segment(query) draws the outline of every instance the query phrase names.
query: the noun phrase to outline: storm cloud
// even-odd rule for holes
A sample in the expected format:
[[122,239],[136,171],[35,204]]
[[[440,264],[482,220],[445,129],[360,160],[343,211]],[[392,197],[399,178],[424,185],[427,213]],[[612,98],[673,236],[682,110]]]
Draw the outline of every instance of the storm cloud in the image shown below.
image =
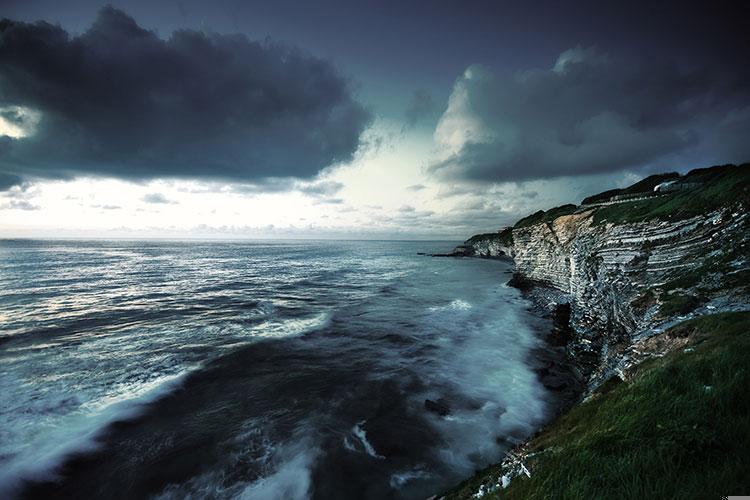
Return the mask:
[[482,66],[472,66],[458,79],[434,135],[441,150],[439,158],[430,165],[429,170],[443,177],[484,181],[516,181],[560,176],[593,174],[647,166],[651,163],[668,159],[690,158],[694,161],[741,162],[750,158],[750,144],[746,139],[750,131],[747,108],[748,89],[719,71],[696,68],[686,69],[674,65],[617,61],[593,48],[578,48],[563,51],[552,68],[500,74]]
[[351,85],[331,64],[292,47],[270,42],[255,42],[242,35],[224,35],[188,30],[175,31],[167,40],[139,26],[131,17],[111,7],[104,7],[91,27],[77,37],[58,26],[41,21],[32,24],[7,20],[0,21],[0,147],[0,190],[30,177],[69,178],[81,175],[109,176],[136,180],[165,177],[217,179],[259,183],[268,178],[292,177],[310,179],[329,165],[350,160],[360,144],[360,137],[371,121],[371,114],[353,97]]

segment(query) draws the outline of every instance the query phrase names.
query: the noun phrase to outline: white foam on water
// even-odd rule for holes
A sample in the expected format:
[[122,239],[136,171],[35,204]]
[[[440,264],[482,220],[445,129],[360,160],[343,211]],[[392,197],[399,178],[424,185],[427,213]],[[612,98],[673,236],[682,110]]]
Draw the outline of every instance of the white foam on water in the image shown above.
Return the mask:
[[367,439],[365,430],[361,426],[365,424],[365,421],[361,421],[352,428],[352,432],[357,439],[359,440],[367,454],[375,458],[380,459],[386,459],[383,455],[378,454],[374,447],[372,445]]
[[389,485],[394,489],[400,489],[409,482],[418,479],[428,479],[432,475],[420,467],[393,474],[390,476]]
[[115,421],[136,417],[144,405],[173,390],[187,373],[194,370],[223,351],[265,339],[298,336],[323,326],[329,321],[330,313],[324,312],[304,318],[268,320],[253,327],[230,324],[191,330],[188,339],[213,349],[204,350],[197,356],[186,350],[182,332],[173,328],[157,327],[136,331],[124,330],[115,335],[93,336],[62,350],[45,345],[43,349],[15,349],[12,355],[3,356],[0,366],[0,498],[8,496],[26,480],[55,479],[55,471],[70,455],[95,451],[102,430]]
[[248,329],[248,333],[254,337],[267,338],[280,338],[296,336],[324,327],[330,320],[331,312],[323,312],[309,318],[287,319],[282,321],[270,320]]
[[165,376],[146,385],[138,392],[133,392],[131,398],[115,400],[91,413],[79,412],[71,415],[58,425],[52,425],[40,430],[29,442],[12,454],[6,454],[0,464],[0,498],[14,498],[24,480],[52,480],[56,478],[56,471],[70,455],[95,451],[99,445],[98,439],[105,428],[115,422],[134,418],[140,414],[146,405],[175,390],[182,382],[191,369],[175,375]]
[[319,452],[316,448],[311,448],[303,446],[299,446],[289,450],[282,451],[283,461],[279,464],[274,472],[257,480],[248,485],[235,497],[242,500],[276,500],[280,499],[291,500],[303,500],[310,497],[311,477],[311,468]]
[[[430,385],[428,391],[415,396],[414,406],[422,406],[425,399],[448,397],[449,414],[445,416],[429,414],[428,420],[441,436],[442,441],[435,451],[438,458],[452,470],[468,474],[500,458],[503,450],[496,438],[504,436],[522,437],[533,431],[545,418],[545,390],[526,361],[529,351],[540,342],[531,326],[523,301],[516,290],[496,285],[491,289],[473,293],[470,299],[456,298],[449,307],[430,307],[425,318],[426,330],[434,335],[438,353],[430,360],[415,365],[422,378]],[[459,400],[450,401],[451,396],[459,395]],[[471,299],[471,308],[453,304],[469,304]]]
[[472,308],[472,304],[464,300],[460,299],[454,299],[449,304],[441,306],[432,306],[427,309],[432,312],[447,311],[466,311]]
[[[162,492],[154,496],[154,500],[181,500],[187,498],[202,498],[256,500],[275,500],[279,499],[300,500],[309,498],[312,484],[312,468],[320,452],[319,447],[308,437],[296,434],[288,439],[275,442],[271,436],[273,425],[273,417],[255,417],[244,422],[240,431],[220,444],[225,451],[220,462],[211,465],[210,469],[182,483],[169,485]],[[234,476],[230,472],[239,468],[244,471],[243,476]]]
[[343,444],[345,448],[346,449],[353,452],[356,452],[357,450],[353,443],[349,440],[349,438],[345,436],[343,439]]

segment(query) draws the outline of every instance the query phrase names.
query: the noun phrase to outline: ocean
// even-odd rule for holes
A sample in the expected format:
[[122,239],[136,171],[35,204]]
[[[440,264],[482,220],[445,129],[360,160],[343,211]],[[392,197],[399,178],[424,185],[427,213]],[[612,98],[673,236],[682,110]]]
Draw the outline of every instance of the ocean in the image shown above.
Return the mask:
[[207,242],[203,241],[60,241],[0,240],[0,498],[150,498],[343,499],[426,498],[501,458],[511,445],[531,432],[550,415],[552,395],[540,383],[534,371],[532,356],[550,325],[536,316],[518,291],[505,285],[511,265],[497,260],[435,258],[417,254],[449,251],[456,242],[332,241]]

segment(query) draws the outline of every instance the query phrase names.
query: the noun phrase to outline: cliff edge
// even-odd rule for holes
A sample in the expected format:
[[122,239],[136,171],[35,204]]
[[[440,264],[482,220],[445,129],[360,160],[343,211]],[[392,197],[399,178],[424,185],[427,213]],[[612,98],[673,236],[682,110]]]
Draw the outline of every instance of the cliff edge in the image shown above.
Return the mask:
[[748,324],[750,317],[750,164],[695,169],[682,176],[674,173],[651,176],[625,189],[612,190],[585,198],[580,205],[568,205],[535,213],[500,231],[473,236],[462,245],[460,255],[489,258],[512,257],[517,268],[511,282],[538,300],[568,301],[569,324],[564,336],[568,356],[585,381],[584,400],[529,439],[508,452],[504,460],[477,473],[440,498],[632,498],[707,498],[714,495],[745,494],[750,483],[745,472],[750,463],[745,456],[749,441],[746,358],[750,355]]
[[571,306],[570,325],[574,334],[568,345],[569,352],[580,368],[592,389],[614,373],[625,376],[636,355],[631,349],[640,341],[663,331],[677,321],[710,313],[748,309],[750,293],[750,214],[750,164],[738,166],[730,165],[694,170],[683,176],[668,174],[651,176],[627,189],[611,191],[587,198],[581,205],[568,205],[536,213],[499,232],[473,236],[462,245],[469,255],[484,257],[512,257],[517,267],[514,281],[549,287],[564,293]]

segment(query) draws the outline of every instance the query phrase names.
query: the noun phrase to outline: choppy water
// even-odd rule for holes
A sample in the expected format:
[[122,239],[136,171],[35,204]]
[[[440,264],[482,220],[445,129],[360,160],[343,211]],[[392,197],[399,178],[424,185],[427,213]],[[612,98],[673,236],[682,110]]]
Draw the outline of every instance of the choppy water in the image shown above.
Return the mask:
[[[548,395],[529,366],[529,352],[538,342],[540,322],[532,317],[517,291],[505,286],[507,265],[499,261],[428,258],[415,253],[448,251],[452,242],[114,242],[0,241],[0,497],[214,498],[283,499],[422,498],[436,492],[502,456],[508,438],[525,436],[545,417]],[[426,409],[426,399],[437,402],[444,411]]]

